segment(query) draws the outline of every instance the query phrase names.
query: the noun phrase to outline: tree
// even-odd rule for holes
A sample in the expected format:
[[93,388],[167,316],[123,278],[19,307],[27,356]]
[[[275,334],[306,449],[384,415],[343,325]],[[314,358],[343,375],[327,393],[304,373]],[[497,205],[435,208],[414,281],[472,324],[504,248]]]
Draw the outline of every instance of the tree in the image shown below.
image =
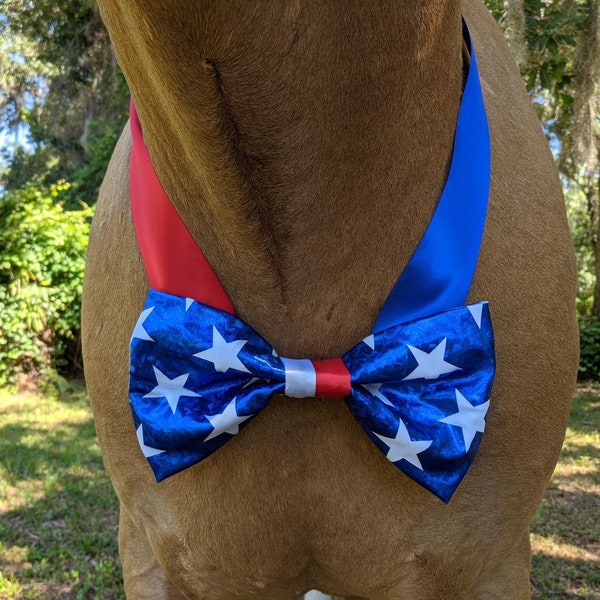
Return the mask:
[[87,201],[93,201],[110,152],[103,151],[100,167],[92,165],[94,176],[91,187],[88,167],[85,178],[78,177],[79,172],[100,159],[92,150],[105,149],[102,139],[107,138],[113,144],[126,119],[128,94],[125,82],[116,62],[109,38],[94,3],[90,0],[4,0],[0,25],[0,119],[0,129],[26,127],[29,142],[27,150],[8,157],[9,168],[1,180],[7,190],[31,180],[52,183],[62,178],[72,182],[71,196],[85,190]]
[[79,340],[80,298],[88,230],[94,202],[109,159],[128,112],[128,91],[115,59],[107,33],[92,0],[1,0],[0,8],[0,131],[21,131],[26,142],[4,153],[5,170],[0,173],[0,314],[0,385],[20,383],[46,385],[55,383],[57,370],[73,376],[81,367]]
[[[591,262],[595,280],[592,302],[580,302],[581,310],[592,312],[596,318],[600,318],[600,162],[600,121],[597,114],[600,104],[600,0],[486,0],[489,7],[505,30],[514,55],[520,68],[554,151],[567,195],[569,212],[578,250],[578,258],[580,269],[580,297],[589,291],[589,248],[594,258]],[[585,204],[583,213],[576,205],[579,197]]]

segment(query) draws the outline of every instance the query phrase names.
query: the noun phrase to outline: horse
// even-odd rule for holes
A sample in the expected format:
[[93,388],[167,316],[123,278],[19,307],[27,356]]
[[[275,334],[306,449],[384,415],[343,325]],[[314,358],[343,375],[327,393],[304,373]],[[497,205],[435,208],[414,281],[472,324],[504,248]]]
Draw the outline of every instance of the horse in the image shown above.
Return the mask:
[[99,0],[99,7],[133,97],[153,167],[174,208],[213,269],[239,317],[284,356],[321,360],[340,356],[366,336],[427,227],[446,182],[463,88],[470,59],[463,33],[464,17],[476,51],[491,142],[491,177],[486,223],[468,301],[488,300],[494,323],[496,372],[480,451],[448,504],[395,468],[365,435],[341,398],[273,396],[268,406],[225,445],[205,459],[158,483],[141,451],[128,402],[129,342],[150,285],[132,221],[129,172],[132,137],[127,126],[117,145],[100,192],[89,243],[82,315],[85,374],[105,466],[120,502],[119,549],[128,599],[296,599],[311,590],[358,600],[519,600],[530,598],[530,549],[528,529],[560,453],[577,368],[578,348],[574,304],[576,274],[559,179],[546,141],[500,29],[480,0],[330,1],[259,2],[156,0]]

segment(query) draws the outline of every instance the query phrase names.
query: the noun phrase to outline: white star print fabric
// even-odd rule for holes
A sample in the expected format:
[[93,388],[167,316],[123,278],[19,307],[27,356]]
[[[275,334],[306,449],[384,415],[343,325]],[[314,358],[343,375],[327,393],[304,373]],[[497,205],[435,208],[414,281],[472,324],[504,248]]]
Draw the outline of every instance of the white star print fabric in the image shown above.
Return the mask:
[[[248,424],[254,415],[265,407],[273,393],[285,393],[287,388],[314,390],[312,361],[283,359],[259,335],[233,315],[184,298],[151,290],[144,310],[136,326],[131,341],[130,399],[140,448],[160,480],[203,460]],[[471,307],[462,307],[375,333],[359,343],[341,359],[351,375],[347,404],[361,426],[390,462],[447,502],[472,461],[483,433],[494,371],[493,337],[487,302]]]

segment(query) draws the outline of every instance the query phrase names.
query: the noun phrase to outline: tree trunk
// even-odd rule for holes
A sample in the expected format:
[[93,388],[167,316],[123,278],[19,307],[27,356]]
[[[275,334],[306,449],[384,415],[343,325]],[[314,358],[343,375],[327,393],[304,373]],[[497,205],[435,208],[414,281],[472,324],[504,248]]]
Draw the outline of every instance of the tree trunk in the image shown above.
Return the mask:
[[600,319],[600,224],[600,220],[598,217],[598,201],[600,197],[600,179],[597,173],[589,175],[588,184],[585,191],[590,215],[590,226],[593,233],[592,241],[594,253],[594,265],[595,279],[592,312],[593,316]]
[[506,19],[506,29],[505,31],[511,51],[520,69],[524,69],[529,61],[529,53],[525,33],[526,26],[525,21],[525,15],[524,0],[504,0],[504,4]]

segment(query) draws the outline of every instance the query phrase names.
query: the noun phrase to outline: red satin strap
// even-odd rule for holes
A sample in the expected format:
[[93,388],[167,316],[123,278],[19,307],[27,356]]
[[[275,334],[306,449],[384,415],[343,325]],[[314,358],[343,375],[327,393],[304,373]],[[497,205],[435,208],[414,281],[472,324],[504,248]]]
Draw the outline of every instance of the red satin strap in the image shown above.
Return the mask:
[[133,142],[130,163],[130,191],[134,225],[139,245],[152,289],[183,297],[187,297],[216,308],[234,314],[234,308],[214,272],[170,201],[156,175],[143,139],[142,129],[132,100],[130,107],[130,124]]
[[329,359],[317,361],[312,361],[316,374],[316,396],[322,396],[336,398],[347,396],[351,394],[351,381],[350,372],[341,358]]

